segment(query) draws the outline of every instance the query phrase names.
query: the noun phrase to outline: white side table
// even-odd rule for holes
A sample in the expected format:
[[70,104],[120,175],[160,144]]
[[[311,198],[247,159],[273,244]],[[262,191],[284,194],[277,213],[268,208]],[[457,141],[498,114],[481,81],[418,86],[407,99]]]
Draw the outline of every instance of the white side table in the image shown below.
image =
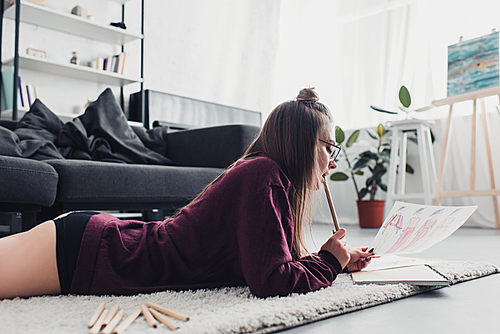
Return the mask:
[[[387,193],[384,212],[388,213],[396,200],[420,199],[427,205],[432,205],[433,199],[433,194],[437,178],[436,166],[433,151],[429,125],[434,122],[427,120],[411,119],[399,121],[390,122],[388,128],[393,132],[392,137],[392,144],[389,171],[389,177]],[[418,151],[422,181],[423,193],[406,193],[406,170],[408,134],[411,132],[416,132],[418,143]]]

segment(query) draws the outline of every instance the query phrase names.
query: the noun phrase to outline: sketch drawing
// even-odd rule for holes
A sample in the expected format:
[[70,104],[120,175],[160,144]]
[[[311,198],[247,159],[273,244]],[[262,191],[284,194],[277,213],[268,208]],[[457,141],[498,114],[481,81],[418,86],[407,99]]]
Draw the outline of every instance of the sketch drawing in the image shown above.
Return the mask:
[[474,212],[478,206],[436,206],[415,204],[396,201],[369,247],[373,247],[375,254],[379,255],[388,254],[398,254],[415,253],[420,252],[432,246],[445,239],[463,224]]
[[427,239],[424,239],[426,236],[431,230],[436,223],[437,221],[436,216],[440,213],[444,211],[443,209],[439,209],[439,210],[434,211],[430,216],[425,222],[423,226],[421,226],[418,230],[408,242],[401,249],[401,251],[406,251],[404,250],[409,249],[416,248],[418,243]]
[[415,230],[416,225],[420,222],[421,219],[419,214],[425,210],[425,208],[419,208],[414,214],[412,218],[409,221],[404,227],[402,233],[402,234],[396,242],[386,253],[392,253],[398,250],[399,246],[400,247],[408,240]]
[[376,253],[385,242],[393,233],[398,232],[402,229],[403,225],[403,216],[402,214],[405,209],[405,206],[401,206],[393,216],[382,225],[381,230],[382,228],[382,236],[379,241],[378,245],[375,247],[374,252]]

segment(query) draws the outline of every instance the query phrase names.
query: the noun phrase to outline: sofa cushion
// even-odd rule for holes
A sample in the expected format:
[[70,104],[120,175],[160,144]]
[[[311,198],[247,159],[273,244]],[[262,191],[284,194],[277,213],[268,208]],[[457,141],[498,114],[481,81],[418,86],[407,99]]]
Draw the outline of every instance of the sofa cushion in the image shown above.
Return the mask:
[[56,197],[58,178],[58,174],[52,166],[43,162],[29,159],[5,156],[0,156],[0,203],[32,204],[46,206],[51,206],[54,202]]
[[57,202],[79,202],[83,203],[110,202],[122,203],[147,202],[183,202],[191,200],[207,185],[214,179],[223,172],[223,169],[211,168],[182,167],[154,165],[122,164],[92,161],[70,160],[46,160],[59,172],[59,181],[57,195]]
[[172,160],[174,165],[183,166],[201,166],[221,168],[225,168],[242,156],[250,144],[257,136],[260,130],[260,127],[249,125],[226,125],[222,126],[218,126],[181,131],[168,134],[167,146],[169,158]]

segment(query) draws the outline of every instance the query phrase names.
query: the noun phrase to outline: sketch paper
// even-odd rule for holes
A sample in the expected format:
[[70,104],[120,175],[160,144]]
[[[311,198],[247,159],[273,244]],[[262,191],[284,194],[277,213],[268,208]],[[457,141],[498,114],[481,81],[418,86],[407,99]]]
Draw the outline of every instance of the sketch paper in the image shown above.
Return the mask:
[[490,34],[473,39],[448,46],[448,71],[447,96],[452,96],[491,87],[499,86],[499,33],[495,32]]
[[392,255],[388,254],[378,258],[372,258],[368,267],[365,268],[361,271],[377,271],[383,269],[398,268],[410,266],[423,265],[427,264],[432,266],[433,262],[426,259],[416,258],[410,258],[397,255]]
[[478,206],[433,206],[408,203],[397,201],[387,216],[377,234],[369,246],[374,248],[374,253],[378,255],[387,254],[404,254],[417,253],[427,249],[445,239],[461,226],[472,214]]

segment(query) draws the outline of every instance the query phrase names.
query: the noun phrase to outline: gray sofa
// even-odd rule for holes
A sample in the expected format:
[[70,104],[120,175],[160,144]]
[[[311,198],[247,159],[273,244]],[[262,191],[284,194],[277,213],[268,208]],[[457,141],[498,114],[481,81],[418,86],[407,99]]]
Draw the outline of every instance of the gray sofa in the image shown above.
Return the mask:
[[[14,233],[26,230],[43,221],[70,210],[87,210],[129,212],[141,213],[143,221],[160,220],[186,204],[227,167],[241,156],[260,130],[259,126],[231,124],[172,132],[166,127],[155,128],[155,132],[165,141],[164,149],[172,163],[167,165],[124,163],[75,159],[44,157],[40,160],[0,153],[0,232]],[[0,120],[0,130],[8,129],[14,131],[19,128],[17,122]],[[145,129],[131,127],[140,136],[145,136]]]

